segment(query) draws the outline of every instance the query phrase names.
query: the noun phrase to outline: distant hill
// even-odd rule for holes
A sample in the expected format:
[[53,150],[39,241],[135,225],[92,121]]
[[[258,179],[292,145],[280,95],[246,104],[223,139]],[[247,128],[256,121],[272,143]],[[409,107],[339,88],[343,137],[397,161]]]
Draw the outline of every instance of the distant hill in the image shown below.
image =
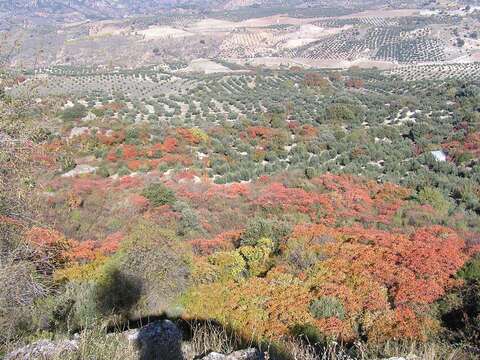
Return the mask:
[[169,9],[173,7],[186,8],[200,8],[211,3],[216,3],[211,1],[160,0],[144,0],[140,1],[134,0],[34,0],[9,0],[4,2],[0,2],[0,11],[7,12],[13,12],[19,15],[57,14],[80,13],[90,18],[121,17],[138,14],[145,14],[159,11]]

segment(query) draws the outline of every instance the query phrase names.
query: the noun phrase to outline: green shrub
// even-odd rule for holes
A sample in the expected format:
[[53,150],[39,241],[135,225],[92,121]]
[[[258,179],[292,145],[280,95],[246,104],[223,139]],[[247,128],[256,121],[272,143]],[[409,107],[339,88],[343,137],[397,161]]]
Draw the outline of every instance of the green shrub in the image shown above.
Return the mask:
[[309,309],[311,314],[317,319],[336,317],[343,320],[345,317],[345,311],[343,305],[337,298],[329,296],[324,296],[319,299],[312,302]]
[[461,278],[468,281],[479,281],[480,283],[480,255],[477,255],[472,259],[459,271],[457,275]]
[[238,249],[239,252],[243,257],[246,262],[246,266],[248,271],[249,276],[258,276],[266,272],[270,269],[271,265],[271,261],[270,257],[273,249],[273,241],[267,238],[263,238],[258,240],[257,246],[243,246]]
[[177,233],[182,236],[187,234],[191,231],[197,230],[200,228],[197,214],[195,210],[190,207],[187,203],[181,201],[177,201],[173,207],[175,211],[181,214],[181,217],[177,227]]
[[427,204],[430,205],[437,211],[443,215],[447,214],[450,208],[450,203],[439,190],[429,187],[425,187],[419,192],[418,197],[419,202],[423,205]]
[[97,175],[98,175],[105,178],[109,177],[110,175],[109,169],[104,165],[101,165],[97,170]]
[[40,300],[35,305],[35,314],[33,322],[38,329],[59,332],[65,332],[76,331],[94,323],[102,316],[98,309],[95,292],[97,287],[94,281],[88,282],[70,282],[60,292]]
[[61,113],[61,118],[66,121],[72,121],[80,119],[86,116],[87,111],[86,107],[80,104],[76,104],[72,107],[67,108]]
[[247,223],[246,228],[241,237],[240,242],[242,246],[248,245],[252,246],[256,246],[259,240],[263,238],[268,238],[272,240],[274,244],[275,249],[277,249],[280,241],[290,234],[291,228],[287,223],[276,220],[273,220],[261,218],[254,218]]
[[216,275],[220,281],[237,280],[241,279],[246,272],[246,262],[243,256],[237,251],[232,251],[230,252],[218,252],[212,255],[208,258],[209,263],[215,266],[216,270]]
[[167,188],[164,184],[160,183],[152,183],[143,189],[141,195],[145,197],[149,200],[151,205],[156,206],[160,206],[169,204],[170,205],[174,203],[176,199],[175,200],[175,195],[173,191]]
[[315,177],[316,175],[316,170],[312,167],[307,167],[305,170],[305,177],[306,175],[307,179],[311,179]]
[[127,166],[123,165],[120,167],[119,168],[117,172],[119,176],[125,176],[130,174],[130,171]]
[[76,163],[74,159],[71,155],[67,154],[63,154],[59,156],[58,161],[60,163],[62,171],[65,172],[69,171],[75,168],[76,167]]
[[[142,219],[134,225],[129,235],[124,239],[118,252],[107,262],[113,262],[115,271],[119,271],[123,277],[134,283],[128,288],[134,292],[140,289],[140,296],[131,313],[140,316],[161,313],[176,305],[176,301],[189,284],[191,260],[189,247],[178,239],[173,231],[164,229],[154,223]],[[117,304],[113,303],[115,308],[122,303]],[[116,289],[114,285],[109,288]]]
[[311,344],[322,344],[326,342],[326,337],[321,333],[320,333],[319,329],[312,325],[308,324],[298,324],[293,326],[291,330],[291,334],[295,337],[301,338],[307,340]]

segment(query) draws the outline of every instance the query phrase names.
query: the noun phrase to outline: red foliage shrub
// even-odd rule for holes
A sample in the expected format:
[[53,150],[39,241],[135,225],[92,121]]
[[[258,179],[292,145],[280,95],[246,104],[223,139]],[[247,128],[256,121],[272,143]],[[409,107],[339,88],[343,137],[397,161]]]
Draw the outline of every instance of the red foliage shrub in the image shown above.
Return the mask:
[[126,163],[129,170],[130,169],[132,171],[137,171],[146,165],[146,162],[141,160],[131,160]]
[[345,86],[348,88],[352,88],[359,89],[364,87],[364,81],[361,79],[350,78],[345,81]]
[[307,212],[316,201],[316,195],[309,193],[302,189],[298,188],[288,188],[279,183],[272,183],[263,191],[261,195],[254,200],[253,204],[266,208],[273,207],[280,207],[285,210],[292,209],[302,212]]
[[138,194],[134,194],[130,195],[129,200],[130,205],[134,207],[137,211],[144,211],[148,208],[149,204],[149,200],[143,196]]
[[305,137],[310,138],[316,137],[318,133],[318,129],[315,127],[311,125],[303,125],[301,129],[301,130],[300,134]]
[[247,128],[247,132],[249,136],[249,137],[253,139],[257,137],[266,138],[271,138],[273,134],[273,129],[265,127],[257,126],[253,126],[255,127],[251,127]]
[[102,144],[108,145],[119,144],[124,142],[126,137],[126,133],[125,130],[115,131],[108,131],[108,132],[104,129],[103,129],[97,133],[97,137]]
[[72,244],[58,231],[50,229],[38,227],[33,227],[26,232],[25,237],[26,241],[35,249],[35,256],[38,260],[40,270],[44,272],[49,273],[57,267],[62,266],[68,262],[70,257],[69,257],[68,253],[71,249]]
[[201,139],[192,132],[191,129],[182,128],[178,128],[177,130],[176,128],[177,133],[181,138],[185,140],[189,143],[192,144],[196,144],[200,143]]
[[[397,305],[424,304],[431,303],[440,297],[448,289],[455,284],[453,276],[464,264],[468,258],[468,250],[463,240],[451,229],[439,226],[433,226],[420,229],[408,236],[400,233],[394,233],[373,229],[368,229],[358,226],[346,228],[331,228],[321,225],[305,225],[296,227],[292,235],[292,239],[302,239],[304,246],[319,247],[324,255],[328,257],[324,264],[333,272],[330,281],[338,286],[343,276],[347,278],[353,274],[369,279],[371,285],[376,284],[387,289]],[[335,241],[322,242],[318,243],[318,239],[335,239]]]
[[129,160],[134,159],[139,156],[139,154],[135,145],[130,145],[132,144],[125,145],[125,144],[121,147],[122,151],[123,159],[125,160]]
[[161,150],[168,153],[174,152],[177,146],[177,141],[175,138],[167,137],[164,141],[163,145]]
[[227,231],[219,234],[212,239],[203,239],[205,238],[191,240],[190,243],[197,254],[202,255],[206,255],[211,254],[216,251],[223,250],[229,250],[234,248],[235,244],[241,236],[242,231],[232,230],[234,231]]
[[102,242],[99,248],[100,253],[101,253],[105,255],[109,255],[115,253],[118,249],[122,240],[124,239],[124,234],[121,232],[115,232],[115,233],[108,235]]
[[131,176],[127,175],[120,178],[114,183],[114,187],[118,189],[126,189],[137,188],[143,185],[143,181],[140,177],[136,176]]
[[174,154],[166,154],[159,160],[163,163],[166,163],[170,165],[173,165],[177,163],[181,164],[185,166],[189,166],[193,163],[192,159],[184,155]]
[[300,123],[299,125],[298,121],[292,120],[290,121],[288,121],[288,127],[290,130],[294,130],[300,127]]
[[94,191],[106,191],[111,183],[109,179],[93,179],[91,178],[82,177],[73,179],[73,185],[72,183],[73,192],[77,194],[90,193]]
[[116,153],[117,152],[113,149],[109,151],[106,157],[107,160],[111,162],[116,162],[118,159]]
[[98,253],[95,251],[96,246],[96,242],[92,240],[88,240],[80,242],[74,240],[70,240],[71,248],[66,254],[69,257],[70,261],[80,262],[91,261],[95,259]]
[[195,171],[189,170],[182,170],[184,171],[177,172],[175,175],[175,179],[176,181],[187,180],[193,180],[197,175]]

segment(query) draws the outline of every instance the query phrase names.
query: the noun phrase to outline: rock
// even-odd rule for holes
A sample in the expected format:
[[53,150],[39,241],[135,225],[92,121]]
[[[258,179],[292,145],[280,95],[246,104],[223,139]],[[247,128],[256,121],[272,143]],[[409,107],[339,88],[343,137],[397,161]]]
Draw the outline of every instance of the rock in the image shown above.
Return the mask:
[[170,320],[162,320],[160,321],[156,321],[138,329],[127,331],[125,335],[129,341],[135,343],[140,353],[140,359],[158,359],[160,358],[166,360],[183,360],[181,345],[182,339],[183,338],[181,330]]
[[96,172],[97,168],[86,164],[79,164],[73,169],[62,175],[62,177],[74,177],[80,175],[94,173]]
[[9,143],[14,141],[13,138],[12,138],[8,135],[2,132],[0,132],[0,144],[3,143]]
[[97,117],[94,113],[88,112],[86,116],[81,119],[81,120],[85,122],[87,121],[91,121],[96,119]]
[[211,353],[200,359],[203,360],[263,360],[264,358],[263,354],[257,349],[253,348],[248,349],[236,351],[230,354],[226,355],[214,352]]
[[78,136],[87,135],[90,133],[90,129],[87,127],[73,127],[70,132],[69,137],[71,139]]
[[65,340],[59,341],[41,340],[16,350],[6,355],[5,360],[30,360],[39,359],[46,360],[60,357],[78,350],[78,340]]

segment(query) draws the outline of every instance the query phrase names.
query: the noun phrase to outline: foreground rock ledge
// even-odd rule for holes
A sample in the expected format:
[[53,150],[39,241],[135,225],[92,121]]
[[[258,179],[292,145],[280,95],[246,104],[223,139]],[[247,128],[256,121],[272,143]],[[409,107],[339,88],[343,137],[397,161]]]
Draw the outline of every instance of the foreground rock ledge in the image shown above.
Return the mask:
[[[162,320],[153,322],[140,328],[126,331],[118,335],[125,337],[125,341],[133,345],[136,349],[138,353],[138,359],[145,360],[189,360],[193,359],[200,360],[265,360],[264,354],[256,348],[252,348],[236,351],[229,354],[224,354],[213,352],[204,355],[192,354],[188,351],[188,344],[182,341],[183,337],[181,331],[176,324],[169,320]],[[80,342],[77,338],[73,340],[60,340],[56,341],[46,340],[41,340],[18,349],[6,355],[5,360],[57,360],[69,357],[76,354],[79,350]],[[410,356],[406,358],[400,357],[389,358],[385,360],[419,360],[419,358]],[[130,360],[126,358],[123,360]]]

